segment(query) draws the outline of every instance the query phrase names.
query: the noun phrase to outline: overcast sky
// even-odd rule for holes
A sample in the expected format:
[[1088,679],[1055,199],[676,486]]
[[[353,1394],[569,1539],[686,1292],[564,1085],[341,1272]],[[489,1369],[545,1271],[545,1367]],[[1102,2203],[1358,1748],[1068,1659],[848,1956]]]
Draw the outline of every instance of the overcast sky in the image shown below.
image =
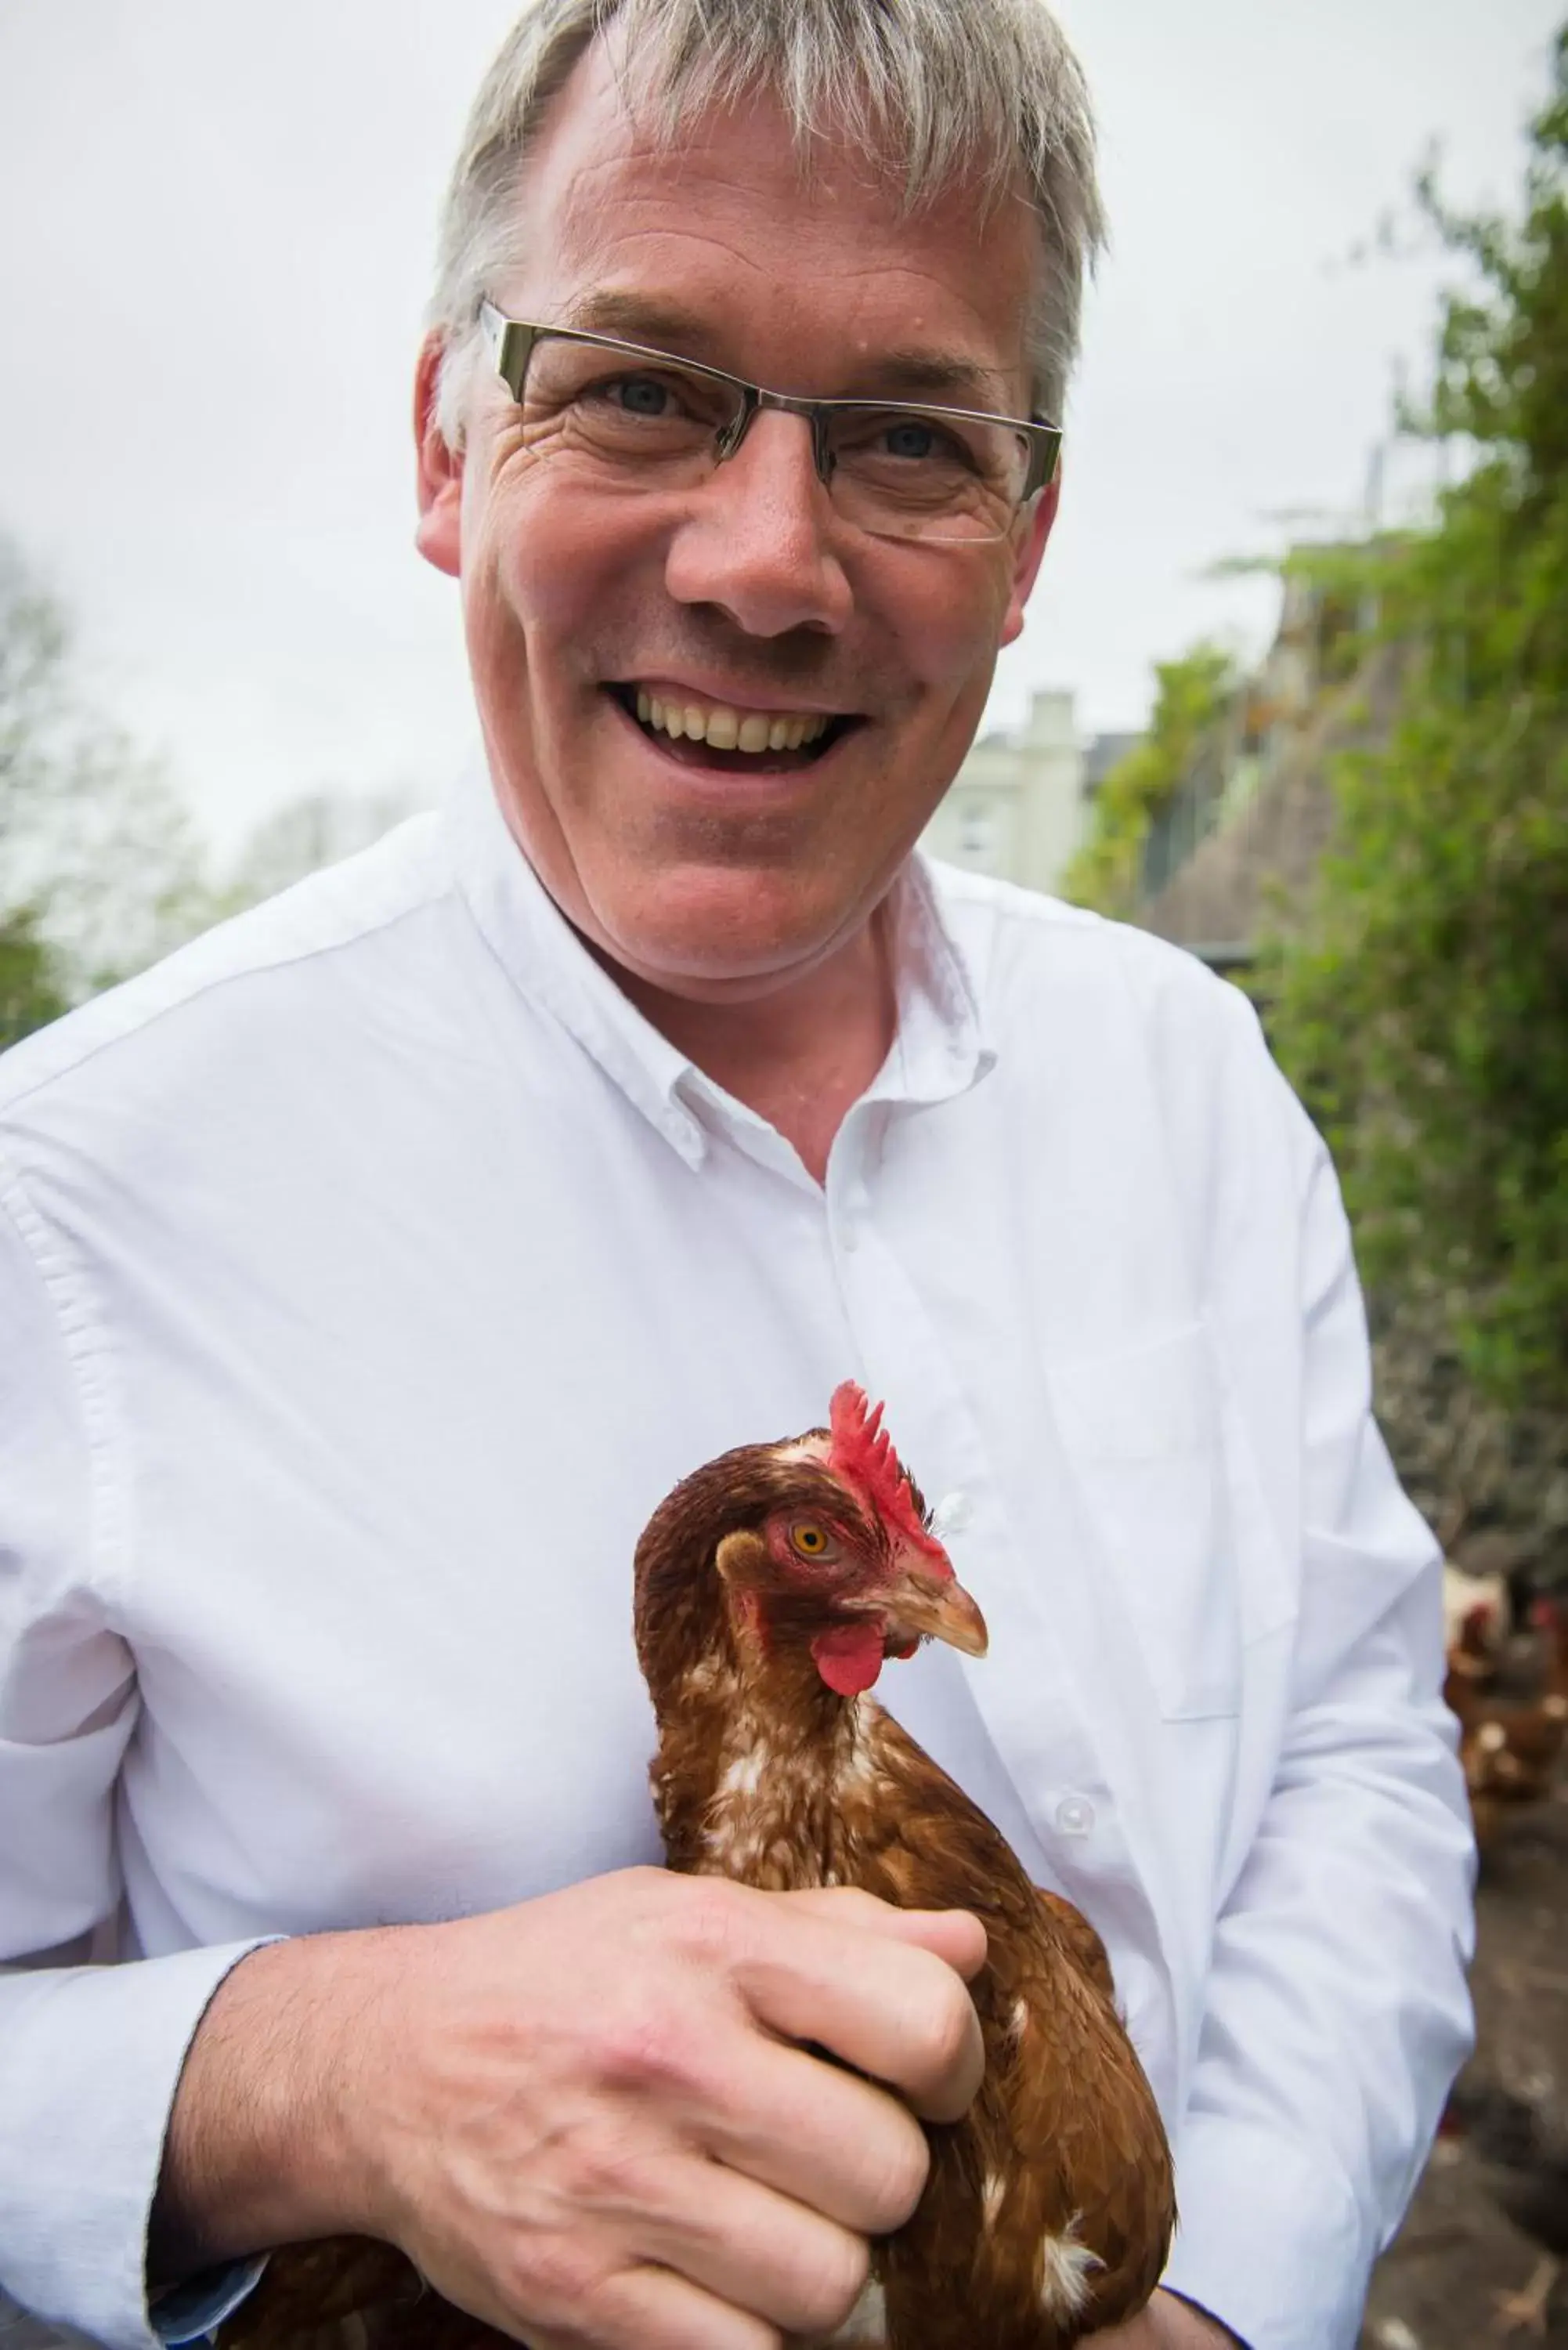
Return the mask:
[[[472,737],[453,590],[412,553],[409,381],[425,299],[437,203],[473,86],[514,13],[508,0],[271,0],[264,10],[208,0],[0,0],[0,523],[75,611],[98,691],[170,764],[213,837],[226,844],[269,806],[322,785],[435,797]],[[1023,640],[1001,667],[992,716],[1011,721],[1036,685],[1073,688],[1085,728],[1137,723],[1147,710],[1151,664],[1207,632],[1267,635],[1270,590],[1202,577],[1216,558],[1278,542],[1282,511],[1339,517],[1360,510],[1401,359],[1418,368],[1429,344],[1438,264],[1429,258],[1348,265],[1436,136],[1456,195],[1511,203],[1521,181],[1521,128],[1544,90],[1548,43],[1564,0],[1060,0],[1097,98],[1115,246],[1088,307],[1085,361],[1069,409],[1064,510]]]

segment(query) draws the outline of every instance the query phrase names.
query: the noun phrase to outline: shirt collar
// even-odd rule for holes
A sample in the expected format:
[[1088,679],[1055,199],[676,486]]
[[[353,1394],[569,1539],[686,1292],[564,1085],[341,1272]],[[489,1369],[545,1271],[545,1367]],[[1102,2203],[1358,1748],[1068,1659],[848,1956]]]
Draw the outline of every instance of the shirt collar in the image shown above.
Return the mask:
[[[488,946],[520,993],[549,1011],[691,1167],[701,1165],[712,1127],[756,1127],[756,1116],[723,1092],[653,1026],[614,983],[562,914],[508,828],[483,760],[475,759],[462,775],[443,811],[458,885]],[[909,1107],[951,1099],[971,1088],[994,1065],[995,1054],[984,1038],[977,992],[961,951],[942,920],[932,874],[918,855],[910,858],[889,899],[898,1024],[888,1056],[865,1098]]]

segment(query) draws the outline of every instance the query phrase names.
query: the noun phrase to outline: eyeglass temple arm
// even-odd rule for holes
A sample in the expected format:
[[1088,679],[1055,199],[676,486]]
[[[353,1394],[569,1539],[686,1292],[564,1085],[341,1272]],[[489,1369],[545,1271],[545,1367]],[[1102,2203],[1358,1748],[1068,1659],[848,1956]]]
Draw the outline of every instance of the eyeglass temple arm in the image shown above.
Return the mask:
[[1021,503],[1025,503],[1050,484],[1055,477],[1063,436],[1061,428],[1033,419],[1035,428],[1030,437],[1030,462]]
[[535,327],[506,319],[487,299],[480,305],[479,322],[493,363],[514,400],[520,401],[531,352],[539,332]]

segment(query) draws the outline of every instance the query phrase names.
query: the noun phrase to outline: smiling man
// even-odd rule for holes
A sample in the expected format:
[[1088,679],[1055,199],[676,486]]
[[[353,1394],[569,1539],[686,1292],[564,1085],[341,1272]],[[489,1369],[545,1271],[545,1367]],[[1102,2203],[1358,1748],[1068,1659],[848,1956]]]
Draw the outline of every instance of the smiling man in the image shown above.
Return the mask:
[[[896,1021],[882,905],[975,733],[1000,647],[1016,638],[1055,509],[1056,429],[1033,418],[1042,389],[1032,330],[1043,289],[1042,221],[1022,165],[955,155],[940,200],[909,210],[909,161],[799,136],[767,84],[691,114],[675,143],[627,105],[639,32],[620,24],[585,57],[530,150],[516,258],[489,287],[518,319],[583,330],[584,339],[507,320],[458,277],[452,326],[430,339],[421,374],[421,547],[462,582],[471,662],[492,775],[508,826],[556,903],[659,1031],[786,1138],[820,1180],[837,1127],[886,1059]],[[1058,65],[1061,146],[1049,159],[1077,243],[1054,273],[1075,277],[1097,218],[1076,85],[1042,16],[1033,39]],[[733,372],[795,394],[794,415]]]
[[1094,1919],[1175,2147],[1181,2226],[1165,2282],[1118,2350],[1351,2350],[1371,2262],[1398,2219],[1467,2040],[1468,1827],[1441,1687],[1437,1561],[1370,1419],[1364,1322],[1333,1172],[1238,995],[1158,941],[919,860],[914,844],[965,752],[1048,545],[1083,272],[1100,234],[1085,96],[1057,27],[1031,0],[543,0],[486,78],[454,181],[417,396],[420,549],[459,583],[485,757],[442,813],[223,930],[10,1055],[0,1089],[0,2281],[19,2303],[126,2350],[192,2338],[243,2301],[269,2247],[348,2230],[399,2244],[448,2299],[543,2350],[774,2350],[786,2334],[874,2339],[867,2249],[920,2194],[928,2119],[959,2115],[977,2086],[976,1920],[902,1913],[843,1889],[772,1896],[663,1874],[646,1775],[653,1727],[630,1640],[630,1554],[652,1505],[700,1460],[814,1424],[846,1374],[876,1390],[927,1486],[961,1497],[950,1544],[993,1635],[985,1662],[931,1648],[900,1667],[887,1703],[1001,1827],[1026,1868]]

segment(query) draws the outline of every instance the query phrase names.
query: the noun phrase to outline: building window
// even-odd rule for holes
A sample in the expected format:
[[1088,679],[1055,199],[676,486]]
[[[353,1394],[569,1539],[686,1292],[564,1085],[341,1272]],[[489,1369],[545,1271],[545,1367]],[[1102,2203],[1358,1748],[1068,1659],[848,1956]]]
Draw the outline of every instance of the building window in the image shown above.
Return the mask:
[[967,861],[984,863],[993,856],[996,846],[996,826],[993,807],[986,801],[971,799],[965,801],[960,815],[960,854]]

